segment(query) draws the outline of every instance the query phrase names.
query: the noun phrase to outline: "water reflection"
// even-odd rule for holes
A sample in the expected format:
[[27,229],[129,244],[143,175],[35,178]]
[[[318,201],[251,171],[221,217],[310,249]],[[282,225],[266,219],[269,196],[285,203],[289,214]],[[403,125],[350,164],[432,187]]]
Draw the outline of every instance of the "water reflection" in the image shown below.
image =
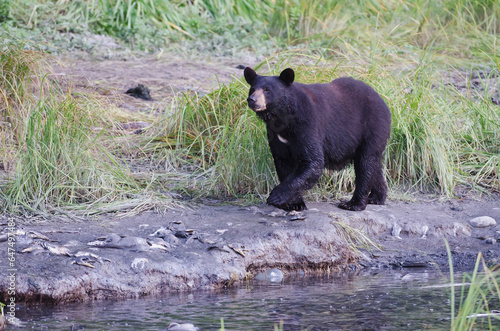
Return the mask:
[[219,330],[222,317],[226,330],[274,330],[274,326],[283,323],[283,330],[439,330],[449,329],[450,315],[449,288],[428,286],[446,283],[450,280],[438,272],[415,270],[364,272],[360,274],[345,274],[326,277],[289,277],[279,284],[252,282],[238,288],[216,292],[199,292],[123,301],[102,301],[91,303],[63,305],[52,307],[21,307],[17,315],[21,320],[26,321],[25,326],[39,330],[135,330],[158,330],[166,328],[172,322],[193,324],[203,330]]

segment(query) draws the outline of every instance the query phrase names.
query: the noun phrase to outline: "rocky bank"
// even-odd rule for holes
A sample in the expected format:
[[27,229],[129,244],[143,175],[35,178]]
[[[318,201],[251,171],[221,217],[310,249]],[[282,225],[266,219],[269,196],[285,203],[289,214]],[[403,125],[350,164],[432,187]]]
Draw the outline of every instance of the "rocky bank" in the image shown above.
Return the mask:
[[[471,270],[480,251],[489,263],[496,263],[500,256],[499,225],[491,224],[484,227],[473,227],[469,220],[479,216],[487,216],[500,221],[500,200],[497,196],[476,200],[471,198],[442,202],[423,197],[417,202],[390,201],[384,206],[370,206],[363,212],[351,212],[342,210],[332,203],[308,203],[309,211],[290,214],[268,206],[198,205],[171,210],[163,214],[148,212],[128,218],[101,217],[97,219],[53,219],[34,222],[28,219],[2,217],[3,234],[0,238],[1,261],[0,294],[4,303],[12,297],[9,288],[15,287],[15,300],[19,302],[40,303],[60,303],[101,299],[137,297],[164,292],[187,291],[235,286],[273,268],[281,270],[285,277],[297,272],[306,274],[339,272],[354,268],[437,268],[448,271],[448,258],[443,237],[449,242],[455,267],[462,270]],[[8,277],[15,273],[15,282]]]

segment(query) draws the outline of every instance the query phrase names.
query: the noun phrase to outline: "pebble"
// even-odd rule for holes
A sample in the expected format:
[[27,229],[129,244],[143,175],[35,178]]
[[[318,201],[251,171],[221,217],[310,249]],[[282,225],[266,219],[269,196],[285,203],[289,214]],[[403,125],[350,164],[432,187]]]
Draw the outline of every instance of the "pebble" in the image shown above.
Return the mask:
[[283,278],[283,273],[278,269],[274,268],[269,270],[266,272],[267,277],[270,282],[281,282]]
[[479,217],[474,218],[470,220],[469,219],[469,224],[474,227],[479,228],[490,227],[488,226],[496,225],[496,221],[492,218],[488,216],[481,216]]
[[278,269],[275,268],[267,270],[265,274],[261,272],[256,275],[255,275],[254,279],[260,281],[264,281],[266,280],[270,282],[281,282],[283,278],[283,273]]
[[258,281],[265,281],[266,279],[266,274],[265,274],[261,272],[259,273],[256,275],[255,275],[254,279]]
[[400,236],[400,234],[402,230],[402,226],[395,222],[393,225],[391,232],[391,235],[399,239],[403,239]]
[[496,241],[496,239],[489,237],[491,238],[486,238],[485,241],[486,244],[494,244]]
[[289,221],[306,220],[306,219],[305,215],[301,212],[293,211],[291,211],[287,213],[288,219]]
[[426,239],[429,228],[429,226],[425,225],[423,225],[421,229],[422,229],[422,234],[421,239]]
[[171,323],[166,330],[177,331],[195,331],[199,330],[199,328],[190,323],[185,323],[181,324],[177,323]]

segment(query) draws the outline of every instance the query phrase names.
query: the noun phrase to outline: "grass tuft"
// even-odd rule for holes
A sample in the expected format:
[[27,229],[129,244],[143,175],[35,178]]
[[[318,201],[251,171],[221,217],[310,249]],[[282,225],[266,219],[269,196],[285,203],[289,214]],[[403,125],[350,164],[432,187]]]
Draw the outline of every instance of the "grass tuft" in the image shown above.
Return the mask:
[[[2,143],[0,152],[1,170],[8,175],[0,183],[1,212],[21,212],[28,211],[34,213],[60,212],[64,209],[77,211],[81,214],[92,214],[99,213],[91,208],[112,211],[110,203],[117,205],[115,210],[124,210],[128,204],[118,201],[139,196],[143,193],[125,164],[109,152],[113,144],[106,130],[110,121],[101,105],[93,98],[70,91],[63,92],[42,73],[49,71],[45,64],[48,56],[27,50],[18,45],[6,45],[0,56],[3,73],[0,82],[2,89],[1,136],[6,138]],[[145,205],[158,206],[162,200],[142,199],[146,200],[129,207],[133,212]]]
[[[465,273],[463,277],[463,283],[469,284],[462,286],[460,294],[460,302],[456,301],[454,281],[453,264],[450,248],[448,243],[445,239],[445,243],[448,255],[450,268],[451,308],[451,330],[473,330],[478,328],[486,330],[494,330],[498,328],[498,322],[500,318],[498,311],[493,309],[500,299],[500,267],[497,265],[489,269],[481,253],[479,253],[472,274]],[[493,324],[496,319],[497,323]]]
[[[347,243],[353,252],[359,255],[359,249],[363,249],[369,251],[377,250],[381,251],[382,247],[378,244],[373,241],[362,231],[358,229],[352,227],[348,225],[343,222],[335,220],[330,223],[335,227],[337,232],[342,239]],[[333,214],[330,214],[330,217],[335,219],[337,217]]]

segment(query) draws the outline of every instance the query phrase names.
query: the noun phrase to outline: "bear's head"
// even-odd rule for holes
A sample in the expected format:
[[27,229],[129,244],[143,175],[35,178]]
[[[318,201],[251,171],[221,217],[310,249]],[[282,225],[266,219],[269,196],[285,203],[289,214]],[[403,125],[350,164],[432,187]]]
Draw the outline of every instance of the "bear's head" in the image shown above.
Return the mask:
[[292,84],[294,80],[294,71],[290,68],[283,70],[279,76],[260,76],[251,67],[246,67],[244,71],[244,76],[247,83],[251,86],[247,100],[249,107],[258,114],[262,116],[261,112],[268,110],[276,109],[277,105],[281,105],[283,100],[288,95],[287,90]]

